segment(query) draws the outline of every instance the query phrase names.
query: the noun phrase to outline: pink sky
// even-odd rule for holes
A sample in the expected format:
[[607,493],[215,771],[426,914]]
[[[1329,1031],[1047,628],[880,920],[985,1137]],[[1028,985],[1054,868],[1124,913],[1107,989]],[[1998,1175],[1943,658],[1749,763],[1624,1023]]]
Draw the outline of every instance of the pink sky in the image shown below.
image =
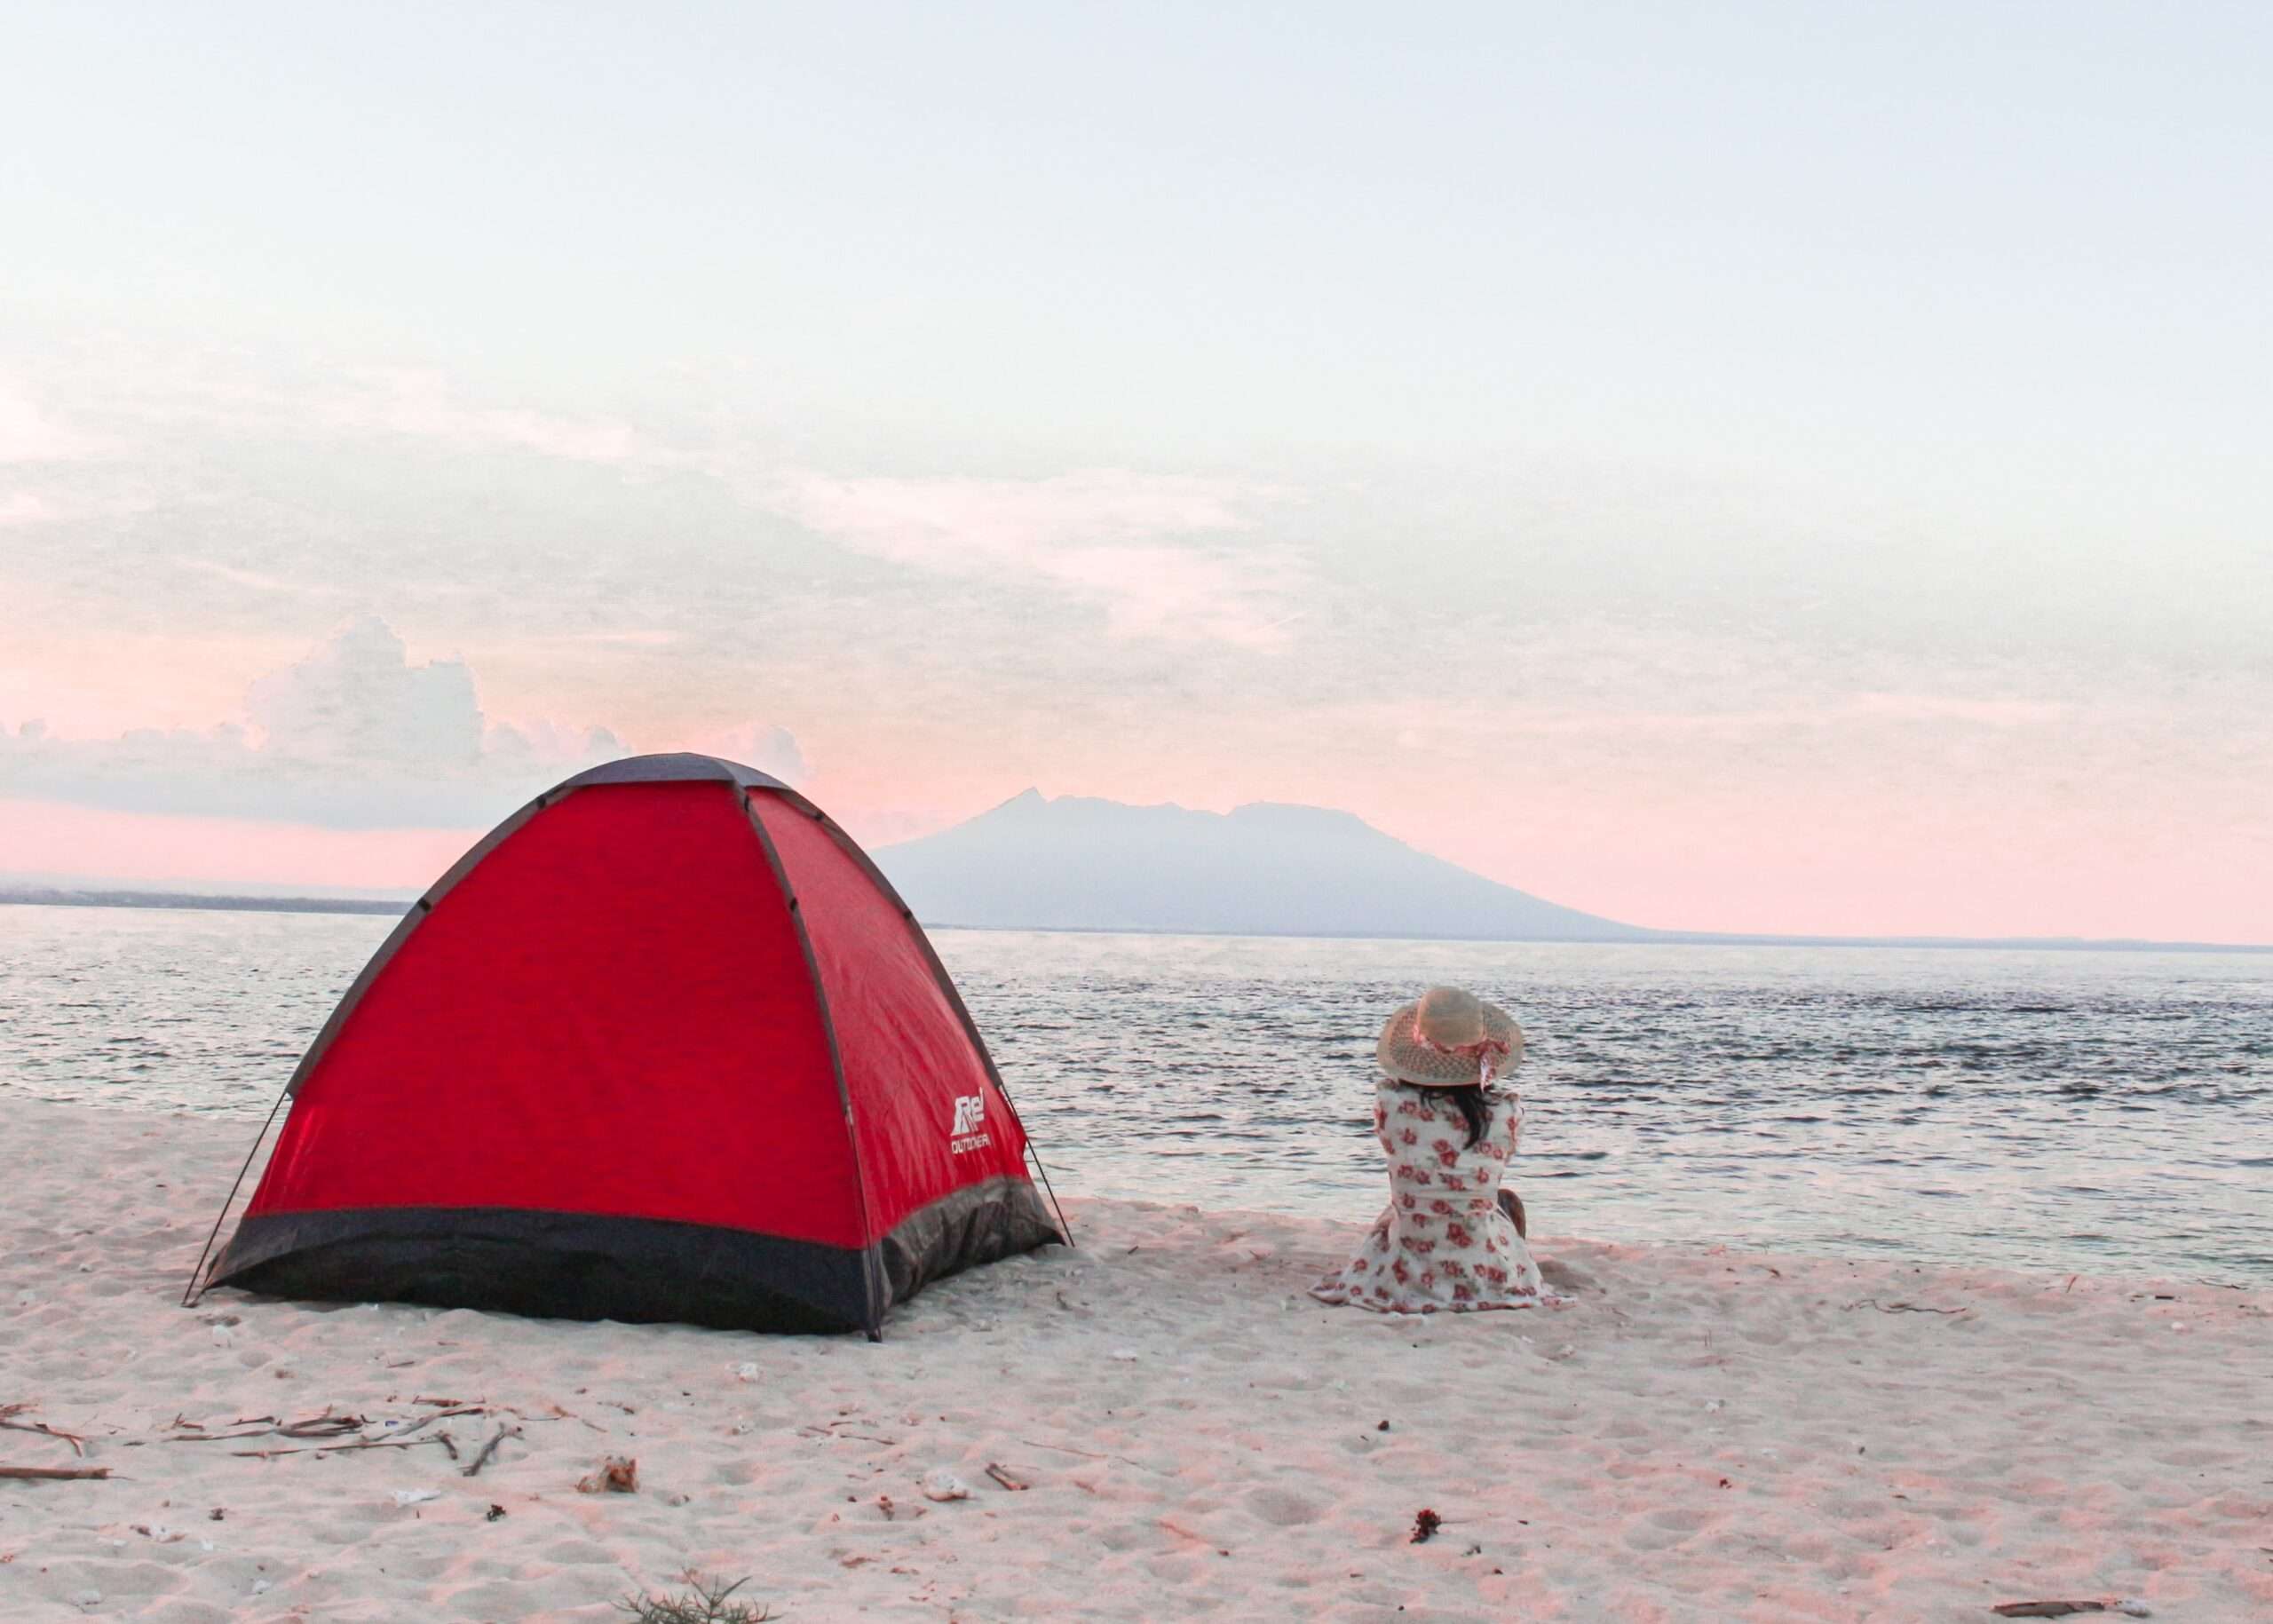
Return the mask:
[[1706,930],[2273,940],[2273,400],[2261,158],[2273,131],[2256,12],[2021,30],[1978,6],[1810,28],[1573,6],[1544,21],[1501,6],[1418,30],[1381,8],[1315,8],[1299,29],[1203,8],[1067,8],[998,29],[949,8],[725,10],[685,29],[591,7],[552,17],[543,51],[475,16],[297,12],[218,41],[190,8],[55,7],[14,28],[37,68],[1,95],[0,212],[17,240],[0,305],[0,870],[242,884],[416,887],[522,797],[599,754],[679,746],[748,752],[787,772],[873,844],[938,828],[1026,789],[1217,809],[1264,799],[1336,807],[1501,882],[1635,923]]
[[[673,730],[653,700],[617,707],[622,729],[597,754],[668,748],[709,749],[792,774],[871,845],[928,833],[1036,784],[1047,792],[1223,809],[1255,798],[1339,806],[1425,850],[1556,901],[1632,923],[1681,929],[1853,934],[2050,935],[2253,941],[2273,933],[2273,870],[2255,859],[2266,830],[2242,795],[2220,804],[2167,783],[2119,798],[2079,794],[2069,770],[2078,750],[2107,749],[2113,724],[2060,703],[1878,693],[1738,710],[1548,709],[1509,702],[1295,707],[1227,695],[1203,728],[1168,706],[1127,703],[1116,727],[1063,727],[982,707],[956,727],[939,720],[966,697],[950,690],[897,715],[880,708],[851,650],[845,693],[805,693],[779,709],[799,725],[698,717]],[[129,640],[138,658],[96,685],[69,680],[96,653],[79,638],[20,641],[67,723],[0,757],[24,788],[41,772],[35,793],[0,796],[0,869],[163,883],[420,890],[495,817],[585,759],[584,725],[508,723],[527,748],[508,758],[495,704],[530,710],[566,691],[590,706],[598,688],[548,676],[548,664],[511,638],[499,642],[512,691],[437,654],[420,654],[367,618],[276,668],[272,641]],[[655,657],[652,639],[586,643],[585,661]],[[176,730],[161,757],[122,740],[131,725]],[[170,810],[136,810],[135,797],[171,797],[186,785]],[[363,756],[333,750],[335,739],[360,739]]]

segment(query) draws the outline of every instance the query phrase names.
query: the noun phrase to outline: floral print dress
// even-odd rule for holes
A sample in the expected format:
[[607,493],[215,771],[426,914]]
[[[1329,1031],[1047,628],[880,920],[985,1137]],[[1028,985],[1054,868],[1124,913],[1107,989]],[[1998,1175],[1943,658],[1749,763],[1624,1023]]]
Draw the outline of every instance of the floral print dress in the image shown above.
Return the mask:
[[1468,1147],[1466,1123],[1452,1102],[1434,1099],[1430,1089],[1402,1087],[1383,1080],[1378,1087],[1374,1116],[1376,1133],[1388,1156],[1392,1199],[1354,1256],[1312,1287],[1311,1295],[1328,1303],[1348,1303],[1381,1312],[1458,1312],[1532,1307],[1550,1301],[1529,1249],[1496,1200],[1507,1163],[1516,1149],[1521,1121],[1521,1107],[1512,1089],[1486,1089],[1489,1122],[1475,1145]]

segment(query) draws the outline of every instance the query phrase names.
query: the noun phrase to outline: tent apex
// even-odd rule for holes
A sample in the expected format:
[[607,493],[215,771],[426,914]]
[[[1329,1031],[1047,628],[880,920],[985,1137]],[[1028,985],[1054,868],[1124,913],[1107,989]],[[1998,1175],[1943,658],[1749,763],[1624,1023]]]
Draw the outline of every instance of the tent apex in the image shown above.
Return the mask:
[[730,782],[744,788],[789,789],[787,782],[754,768],[720,757],[693,752],[664,752],[625,757],[582,772],[556,787],[555,793],[599,785],[707,780]]

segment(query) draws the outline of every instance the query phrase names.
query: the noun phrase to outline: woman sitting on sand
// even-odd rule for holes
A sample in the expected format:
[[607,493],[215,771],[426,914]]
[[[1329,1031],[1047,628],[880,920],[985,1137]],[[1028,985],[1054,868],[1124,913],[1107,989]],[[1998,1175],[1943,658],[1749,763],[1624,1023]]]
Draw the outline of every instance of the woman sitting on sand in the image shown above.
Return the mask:
[[1374,1125],[1389,1161],[1392,1199],[1355,1256],[1311,1288],[1319,1300],[1387,1312],[1469,1311],[1537,1306],[1544,1300],[1540,1273],[1525,1244],[1520,1201],[1500,1184],[1518,1138],[1521,1112],[1514,1090],[1497,1082],[1521,1058],[1522,1031],[1504,1011],[1461,990],[1438,987],[1394,1013],[1382,1032],[1376,1053],[1382,1076],[1377,1090]]

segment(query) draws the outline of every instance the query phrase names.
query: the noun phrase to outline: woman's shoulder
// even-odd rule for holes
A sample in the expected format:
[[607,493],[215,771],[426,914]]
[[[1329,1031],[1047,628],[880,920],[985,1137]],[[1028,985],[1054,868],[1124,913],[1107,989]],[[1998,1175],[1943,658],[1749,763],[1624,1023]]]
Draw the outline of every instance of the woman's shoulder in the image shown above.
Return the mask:
[[1436,1120],[1429,1090],[1405,1086],[1387,1078],[1382,1078],[1377,1084],[1377,1100],[1384,1115],[1388,1117],[1425,1121]]

